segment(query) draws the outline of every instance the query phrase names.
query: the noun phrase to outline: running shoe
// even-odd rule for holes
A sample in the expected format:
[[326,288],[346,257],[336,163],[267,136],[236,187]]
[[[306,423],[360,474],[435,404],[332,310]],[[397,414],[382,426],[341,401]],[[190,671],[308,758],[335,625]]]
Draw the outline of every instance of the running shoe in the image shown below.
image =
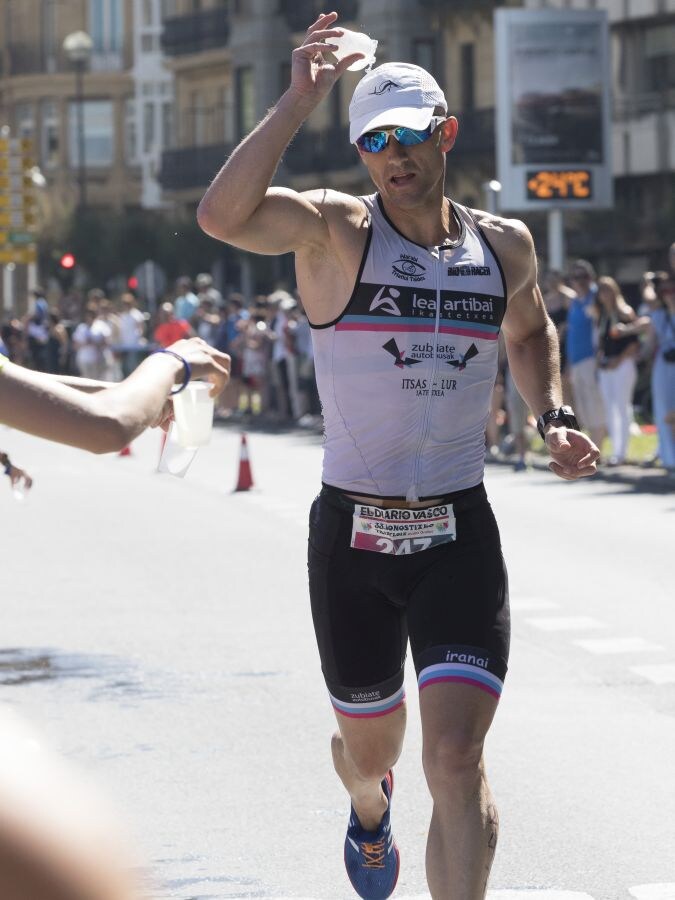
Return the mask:
[[382,788],[388,801],[388,807],[376,831],[366,831],[362,826],[352,806],[350,819],[345,842],[344,857],[348,876],[355,891],[364,900],[386,900],[393,892],[398,878],[400,863],[399,852],[392,835],[390,819],[391,797],[393,790],[393,773],[390,769],[382,784]]

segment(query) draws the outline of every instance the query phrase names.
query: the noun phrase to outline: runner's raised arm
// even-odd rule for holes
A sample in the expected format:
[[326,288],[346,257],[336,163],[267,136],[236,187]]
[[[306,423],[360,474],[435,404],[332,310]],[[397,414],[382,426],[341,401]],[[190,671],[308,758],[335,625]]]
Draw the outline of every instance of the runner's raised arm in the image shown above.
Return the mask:
[[323,52],[334,48],[329,39],[343,33],[340,29],[332,29],[338,14],[331,12],[320,16],[308,30],[303,44],[293,51],[291,85],[263,120],[238,146],[213,181],[199,205],[197,216],[200,227],[213,237],[250,251],[268,254],[282,254],[306,245],[327,244],[328,228],[319,208],[307,196],[285,188],[270,188],[271,181],[285,149],[304,121],[330,91],[338,78],[361,54],[351,54],[334,65],[324,59]]

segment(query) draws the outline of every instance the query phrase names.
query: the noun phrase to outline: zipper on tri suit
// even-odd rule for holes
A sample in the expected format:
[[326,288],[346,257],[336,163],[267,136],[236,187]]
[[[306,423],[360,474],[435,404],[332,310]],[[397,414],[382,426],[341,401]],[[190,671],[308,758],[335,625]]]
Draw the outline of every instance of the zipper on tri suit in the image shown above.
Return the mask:
[[428,390],[418,445],[413,464],[412,475],[412,481],[406,494],[406,501],[419,501],[419,491],[420,469],[422,454],[428,435],[431,418],[431,407],[437,363],[437,349],[440,324],[442,255],[440,247],[435,247],[431,254],[436,260],[436,308],[434,338],[434,348]]

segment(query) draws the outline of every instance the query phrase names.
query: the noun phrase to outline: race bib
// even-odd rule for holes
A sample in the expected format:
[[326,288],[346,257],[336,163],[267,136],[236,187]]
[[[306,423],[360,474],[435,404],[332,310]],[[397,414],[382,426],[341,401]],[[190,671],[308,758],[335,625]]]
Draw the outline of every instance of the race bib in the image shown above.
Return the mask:
[[421,509],[389,509],[367,505],[357,504],[354,511],[351,544],[352,548],[396,555],[405,555],[423,551],[437,545],[454,541],[456,537],[456,523],[452,505],[448,504]]

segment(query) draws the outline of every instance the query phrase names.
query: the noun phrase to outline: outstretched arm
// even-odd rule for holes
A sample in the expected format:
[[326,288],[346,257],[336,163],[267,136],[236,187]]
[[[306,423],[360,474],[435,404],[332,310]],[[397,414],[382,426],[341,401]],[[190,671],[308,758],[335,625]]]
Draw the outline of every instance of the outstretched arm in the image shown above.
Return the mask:
[[[162,419],[169,393],[173,385],[183,380],[184,366],[180,359],[164,352],[150,355],[125,381],[90,394],[60,383],[47,374],[26,369],[0,358],[0,422],[33,435],[99,453],[120,450],[149,426],[159,423]],[[229,377],[229,357],[212,348],[199,338],[176,342],[170,349],[189,362],[193,377],[212,380],[214,395],[223,391]]]
[[259,125],[240,143],[207,190],[198,208],[197,216],[200,227],[212,237],[253,252],[277,255],[304,247],[325,246],[328,241],[328,229],[319,209],[307,196],[285,188],[271,188],[270,184],[280,160],[291,139],[308,116],[329,92],[338,78],[361,54],[347,56],[335,65],[325,61],[322,53],[331,49],[330,38],[342,34],[341,30],[333,28],[337,13],[322,14],[308,30],[303,44],[293,51],[291,85]]
[[[494,241],[497,251],[504,264],[508,293],[507,311],[502,324],[510,369],[517,387],[531,410],[538,417],[548,410],[560,408],[562,402],[558,340],[556,330],[546,311],[537,282],[536,259],[531,235],[522,222],[504,221],[501,230]],[[549,467],[554,473],[567,480],[595,474],[599,450],[588,437],[580,432],[550,423],[545,430],[546,445],[552,459]]]

